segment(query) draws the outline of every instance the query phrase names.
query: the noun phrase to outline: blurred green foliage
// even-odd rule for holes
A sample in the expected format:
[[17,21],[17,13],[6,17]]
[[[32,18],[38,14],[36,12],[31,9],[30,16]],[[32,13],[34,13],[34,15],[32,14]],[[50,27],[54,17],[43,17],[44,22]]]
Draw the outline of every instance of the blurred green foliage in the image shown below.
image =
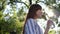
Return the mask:
[[[28,10],[30,6],[33,2],[31,1],[35,1],[35,3],[39,3],[40,2],[44,3],[51,8],[51,7],[55,9],[60,11],[60,4],[58,4],[57,5],[56,0],[50,0],[46,1],[48,0],[43,1],[37,0],[28,0],[29,3],[27,4],[26,2],[22,2],[22,0],[10,0],[9,2],[6,0],[0,0],[0,34],[9,34],[13,33],[18,34],[22,34],[24,21],[26,17],[27,12],[26,14],[23,9],[24,9],[24,7],[20,7],[22,8],[17,11],[19,12],[16,12],[16,6],[15,8],[16,4],[17,3],[21,3],[25,5],[26,8],[27,6]],[[9,5],[10,3],[12,8],[8,14],[4,14],[5,8],[6,10],[6,5]],[[49,34],[53,34],[51,33],[55,34],[55,31],[53,30],[49,32]],[[52,5],[55,4],[59,7],[57,7]],[[10,16],[11,12],[13,15],[14,16]],[[45,19],[46,19],[44,16],[42,17]],[[12,12],[12,11],[13,11],[14,12]]]

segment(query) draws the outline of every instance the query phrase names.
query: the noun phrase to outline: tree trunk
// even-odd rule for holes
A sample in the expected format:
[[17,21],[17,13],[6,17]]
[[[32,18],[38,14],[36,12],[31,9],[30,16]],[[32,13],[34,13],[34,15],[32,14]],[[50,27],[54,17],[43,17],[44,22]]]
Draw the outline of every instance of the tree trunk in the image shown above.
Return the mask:
[[32,0],[29,0],[29,5],[33,4],[32,3]]

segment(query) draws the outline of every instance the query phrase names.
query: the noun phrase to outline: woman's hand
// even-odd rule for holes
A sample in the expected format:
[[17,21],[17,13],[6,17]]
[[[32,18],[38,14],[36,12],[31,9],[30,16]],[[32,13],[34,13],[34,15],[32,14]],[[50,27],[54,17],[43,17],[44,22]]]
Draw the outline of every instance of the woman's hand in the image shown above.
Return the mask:
[[47,23],[47,28],[50,28],[51,25],[53,25],[53,21],[52,20],[48,20]]

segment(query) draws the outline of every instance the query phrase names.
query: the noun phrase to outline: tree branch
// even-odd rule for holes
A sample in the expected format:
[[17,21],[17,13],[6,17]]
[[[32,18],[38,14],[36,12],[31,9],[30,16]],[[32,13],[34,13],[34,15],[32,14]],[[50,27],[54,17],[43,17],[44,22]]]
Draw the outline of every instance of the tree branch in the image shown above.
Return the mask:
[[[27,6],[28,9],[29,7],[29,5],[25,4],[27,3],[16,1],[16,3],[22,3]],[[10,4],[12,2],[7,3]],[[14,2],[15,2],[15,1],[14,0]]]

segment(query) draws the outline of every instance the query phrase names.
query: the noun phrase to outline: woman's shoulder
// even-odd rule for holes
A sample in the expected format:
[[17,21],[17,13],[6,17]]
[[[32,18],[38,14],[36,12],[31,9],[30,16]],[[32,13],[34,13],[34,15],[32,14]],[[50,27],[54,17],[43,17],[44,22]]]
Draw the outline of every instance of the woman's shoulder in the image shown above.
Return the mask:
[[35,20],[33,18],[29,18],[28,20]]
[[34,19],[33,18],[29,18],[28,20],[27,18],[27,22],[34,22]]

